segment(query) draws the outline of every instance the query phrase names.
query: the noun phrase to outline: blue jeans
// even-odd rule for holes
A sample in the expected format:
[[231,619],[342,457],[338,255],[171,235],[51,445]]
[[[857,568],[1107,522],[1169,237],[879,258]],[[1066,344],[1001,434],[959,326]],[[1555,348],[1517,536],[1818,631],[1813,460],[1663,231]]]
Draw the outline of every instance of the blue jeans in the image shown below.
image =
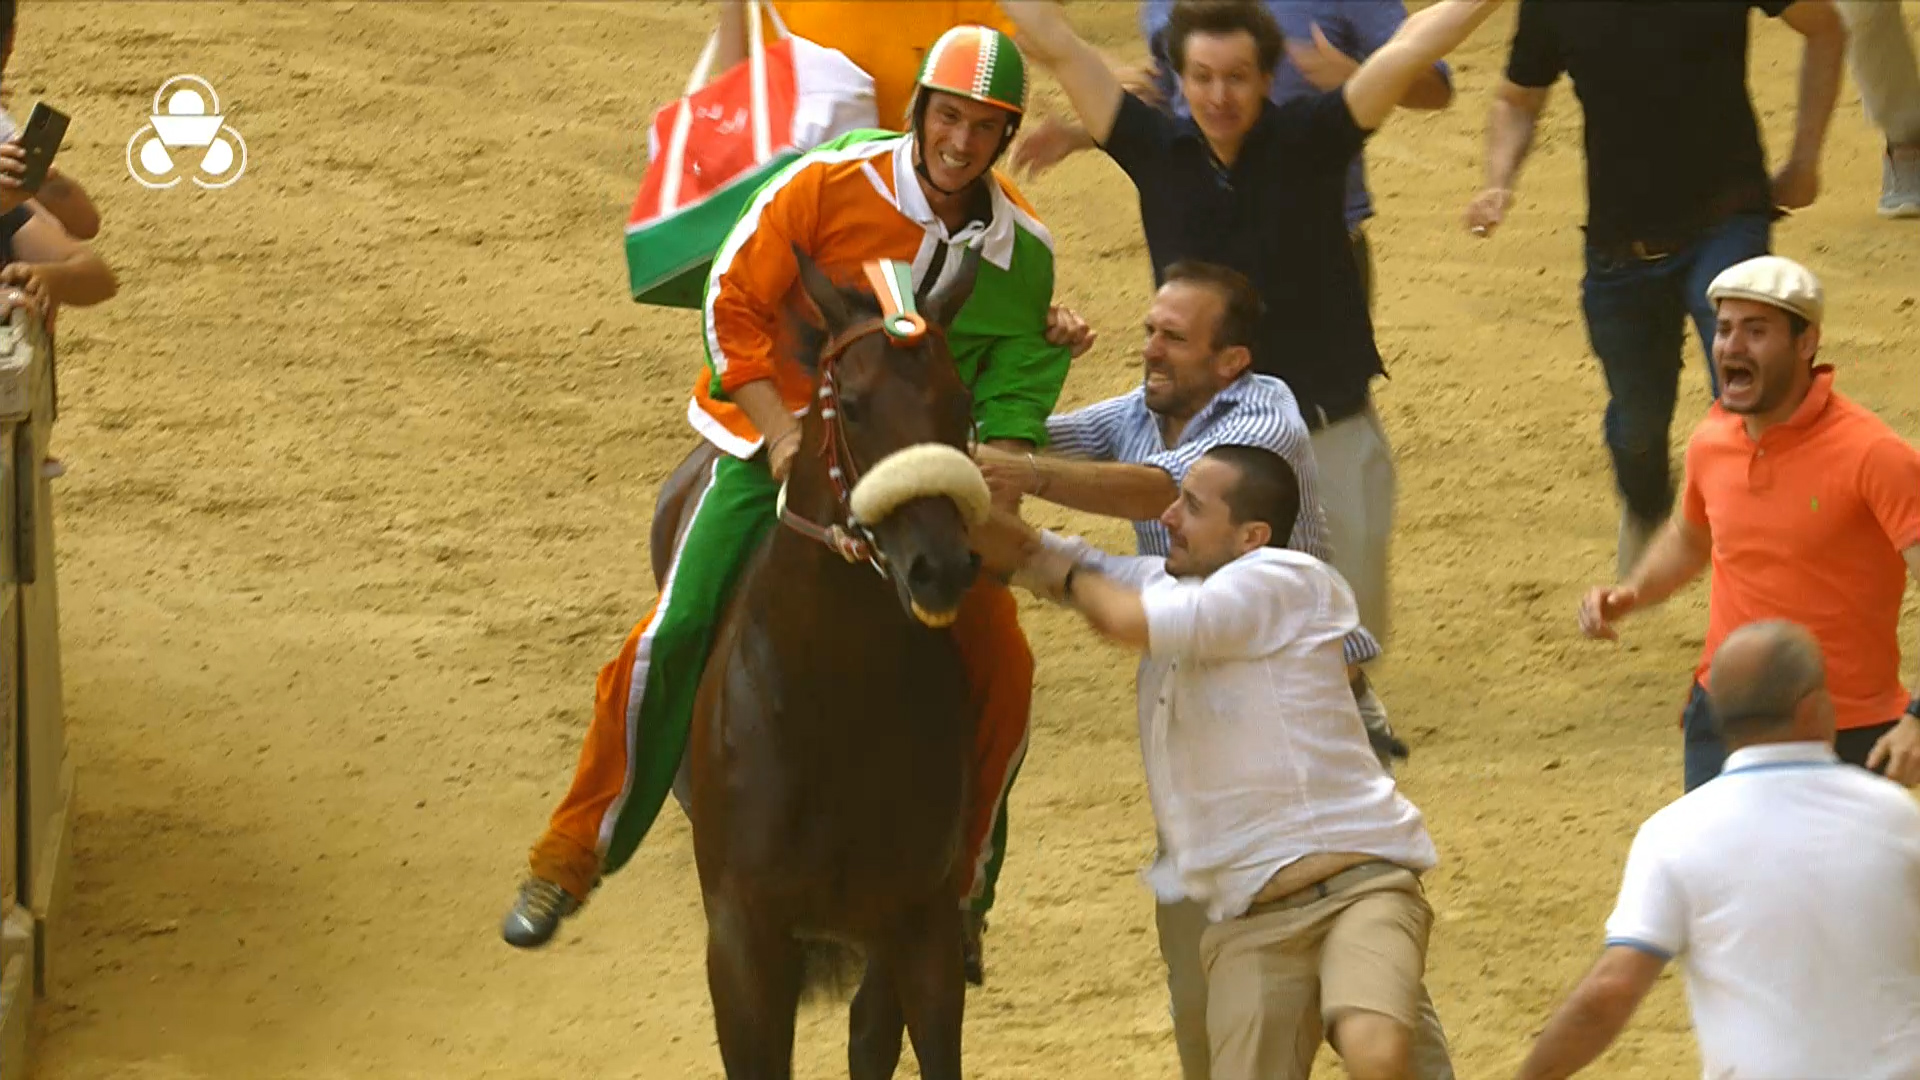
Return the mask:
[[1675,408],[1686,319],[1691,316],[1708,360],[1709,385],[1717,398],[1717,379],[1711,360],[1716,315],[1705,294],[1712,279],[1731,265],[1770,252],[1771,217],[1763,214],[1741,214],[1725,220],[1678,253],[1659,259],[1616,258],[1588,247],[1581,299],[1591,345],[1601,364],[1610,392],[1603,425],[1619,491],[1629,510],[1643,522],[1660,522],[1670,514],[1674,497],[1669,460],[1670,427]]
[[[1684,740],[1684,791],[1690,791],[1715,778],[1723,769],[1728,753],[1714,723],[1707,693],[1695,682],[1683,716]],[[1835,752],[1842,762],[1864,768],[1873,746],[1897,724],[1897,720],[1837,732],[1833,741]],[[1884,775],[1884,764],[1873,772]]]
[[1714,725],[1708,696],[1696,681],[1693,686],[1683,716],[1684,742],[1684,791],[1689,792],[1719,775],[1725,763],[1727,751]]

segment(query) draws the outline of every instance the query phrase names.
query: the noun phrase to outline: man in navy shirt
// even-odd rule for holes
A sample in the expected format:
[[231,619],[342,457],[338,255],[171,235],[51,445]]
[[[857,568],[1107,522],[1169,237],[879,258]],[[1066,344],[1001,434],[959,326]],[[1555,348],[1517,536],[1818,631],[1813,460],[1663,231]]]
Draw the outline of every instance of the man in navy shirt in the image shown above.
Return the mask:
[[1141,216],[1157,287],[1169,265],[1188,259],[1224,264],[1250,278],[1267,306],[1253,351],[1255,371],[1279,378],[1293,391],[1311,433],[1323,480],[1333,563],[1360,600],[1362,623],[1383,639],[1389,634],[1386,570],[1395,484],[1390,452],[1370,395],[1371,379],[1385,373],[1374,337],[1361,270],[1353,258],[1347,215],[1349,168],[1364,142],[1440,59],[1487,17],[1498,0],[1444,0],[1415,16],[1336,89],[1273,104],[1268,98],[1285,43],[1271,13],[1258,1],[1175,4],[1165,34],[1168,57],[1193,116],[1185,120],[1166,115],[1126,90],[1098,53],[1075,35],[1054,3],[1026,0],[1000,5],[1020,31],[1024,51],[1058,77],[1087,133],[1124,169],[1139,191]]
[[[1768,252],[1776,206],[1792,209],[1811,205],[1819,189],[1819,156],[1843,69],[1845,29],[1830,0],[1749,0],[1745,2],[1629,4],[1562,0],[1522,0],[1507,68],[1489,118],[1486,187],[1468,207],[1467,225],[1483,238],[1505,220],[1518,174],[1552,86],[1564,72],[1570,77],[1583,111],[1588,198],[1582,307],[1609,392],[1603,427],[1623,505],[1617,573],[1630,573],[1657,527],[1670,516],[1674,495],[1668,451],[1686,324],[1691,316],[1708,362],[1709,385],[1718,396],[1711,361],[1716,315],[1705,288],[1723,269]],[[1781,20],[1806,37],[1794,145],[1783,166],[1770,176],[1746,82],[1750,7]]]

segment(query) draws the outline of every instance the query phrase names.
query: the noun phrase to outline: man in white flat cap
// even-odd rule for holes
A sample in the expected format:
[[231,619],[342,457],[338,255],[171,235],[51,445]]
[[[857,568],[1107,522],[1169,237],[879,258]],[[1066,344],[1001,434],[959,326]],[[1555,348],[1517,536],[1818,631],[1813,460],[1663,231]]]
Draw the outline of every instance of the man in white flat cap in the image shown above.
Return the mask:
[[1821,284],[1807,269],[1783,257],[1763,256],[1735,264],[1713,280],[1707,292],[1717,311],[1713,354],[1722,393],[1689,441],[1682,503],[1654,539],[1641,563],[1618,585],[1593,587],[1583,599],[1579,624],[1588,637],[1614,639],[1617,619],[1665,600],[1712,565],[1708,632],[1685,714],[1685,788],[1690,791],[1720,774],[1726,755],[1704,688],[1709,659],[1731,632],[1756,621],[1786,619],[1808,628],[1824,651],[1836,714],[1835,748],[1841,760],[1882,773],[1910,787],[1920,784],[1920,709],[1900,681],[1898,619],[1908,576],[1920,579],[1920,452],[1876,416],[1833,389],[1833,367],[1817,363],[1824,306]]

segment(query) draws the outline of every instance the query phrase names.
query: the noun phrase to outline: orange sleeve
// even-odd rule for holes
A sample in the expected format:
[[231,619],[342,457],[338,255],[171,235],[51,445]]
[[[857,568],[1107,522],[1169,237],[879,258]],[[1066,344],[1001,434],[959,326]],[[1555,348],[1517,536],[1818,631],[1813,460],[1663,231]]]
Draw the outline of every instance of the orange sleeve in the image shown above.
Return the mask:
[[1864,500],[1896,550],[1901,552],[1920,544],[1920,452],[1896,435],[1890,433],[1874,441],[1863,456],[1859,478],[1859,489]]
[[775,377],[774,351],[787,314],[787,298],[799,273],[792,249],[797,242],[803,250],[813,250],[825,166],[814,162],[775,179],[752,202],[715,257],[716,278],[705,307],[707,360],[722,394],[730,394],[745,383]]

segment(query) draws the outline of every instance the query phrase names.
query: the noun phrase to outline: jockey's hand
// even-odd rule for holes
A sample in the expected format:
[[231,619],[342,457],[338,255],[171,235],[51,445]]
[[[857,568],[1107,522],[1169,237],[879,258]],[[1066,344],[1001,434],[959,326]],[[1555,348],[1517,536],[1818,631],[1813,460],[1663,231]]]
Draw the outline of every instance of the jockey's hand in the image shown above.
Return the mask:
[[1012,148],[1010,164],[1027,177],[1034,177],[1056,165],[1075,152],[1092,148],[1096,145],[1083,127],[1049,116],[1027,129]]
[[1638,590],[1622,586],[1598,586],[1589,590],[1580,606],[1578,619],[1581,632],[1590,639],[1617,640],[1618,635],[1612,624],[1638,607]]
[[1069,309],[1060,305],[1052,305],[1049,312],[1046,340],[1052,345],[1069,347],[1071,357],[1077,359],[1091,348],[1098,336],[1085,320]]
[[1502,223],[1512,204],[1513,194],[1509,188],[1488,188],[1483,190],[1470,202],[1465,215],[1466,224],[1475,236],[1487,237]]
[[1920,719],[1908,713],[1897,724],[1874,744],[1866,760],[1868,769],[1879,769],[1883,764],[1886,777],[1910,788],[1920,786]]
[[783,483],[790,471],[801,441],[801,431],[797,425],[768,443],[769,469],[774,480]]
[[1010,511],[1017,511],[1021,499],[1024,495],[1033,493],[1035,472],[1028,455],[1010,452],[984,443],[975,447],[975,461],[989,489],[993,506]]

